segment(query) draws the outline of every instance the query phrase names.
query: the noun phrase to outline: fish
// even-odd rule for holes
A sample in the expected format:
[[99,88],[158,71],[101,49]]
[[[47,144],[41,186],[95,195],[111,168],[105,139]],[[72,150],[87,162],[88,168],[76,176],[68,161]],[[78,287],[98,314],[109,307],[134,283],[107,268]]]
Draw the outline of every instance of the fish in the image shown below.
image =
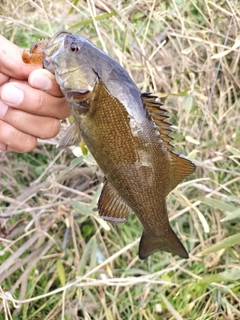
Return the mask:
[[180,240],[171,227],[167,213],[166,198],[171,191],[184,179],[194,172],[195,166],[191,161],[174,152],[171,142],[171,125],[168,121],[167,111],[157,96],[149,92],[141,93],[135,83],[123,67],[110,56],[84,37],[63,30],[59,32],[51,39],[43,50],[43,67],[54,74],[62,92],[68,101],[74,121],[60,140],[58,147],[62,149],[77,144],[83,140],[104,174],[104,183],[98,203],[98,212],[103,219],[112,223],[122,223],[127,220],[131,211],[135,213],[142,225],[143,231],[140,241],[138,254],[140,259],[145,259],[157,251],[165,251],[184,258],[188,258],[188,253]]

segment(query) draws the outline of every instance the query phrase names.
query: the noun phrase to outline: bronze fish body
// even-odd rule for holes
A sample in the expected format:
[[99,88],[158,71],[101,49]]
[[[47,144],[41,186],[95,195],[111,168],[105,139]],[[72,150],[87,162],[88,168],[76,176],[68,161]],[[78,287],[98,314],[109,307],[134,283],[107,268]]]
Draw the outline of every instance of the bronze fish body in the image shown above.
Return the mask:
[[170,139],[170,125],[166,120],[167,116],[160,101],[149,93],[141,93],[126,71],[112,58],[83,37],[63,31],[55,35],[44,51],[44,67],[54,73],[63,93],[68,100],[75,123],[67,130],[66,135],[60,142],[60,148],[75,144],[83,139],[105,176],[104,186],[98,204],[99,215],[104,219],[113,222],[125,222],[131,210],[135,213],[143,226],[143,234],[140,242],[139,251],[139,259],[144,259],[156,251],[166,251],[184,258],[188,258],[188,253],[170,226],[166,206],[166,197],[173,188],[196,169],[194,164],[171,151]]

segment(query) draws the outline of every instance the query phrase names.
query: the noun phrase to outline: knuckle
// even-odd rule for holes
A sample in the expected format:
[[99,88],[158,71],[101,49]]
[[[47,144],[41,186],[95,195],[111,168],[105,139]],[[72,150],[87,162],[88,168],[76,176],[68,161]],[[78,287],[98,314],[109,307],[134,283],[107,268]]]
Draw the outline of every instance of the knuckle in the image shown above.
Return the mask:
[[62,101],[63,105],[62,109],[63,111],[61,119],[63,119],[69,117],[71,115],[71,111],[68,103],[65,97]]
[[16,147],[15,145],[15,150],[20,153],[24,153],[32,151],[37,145],[37,139],[35,137],[28,135],[26,135],[25,143],[18,146]]
[[17,152],[22,153],[28,152],[32,150],[36,147],[37,143],[37,139],[31,135],[21,132],[11,125],[8,124],[1,120],[0,121],[0,137],[1,143],[5,144],[7,146],[7,150],[13,150]]
[[44,114],[44,110],[46,105],[46,102],[43,96],[44,96],[43,93],[44,92],[41,92],[37,95],[36,100],[36,107],[35,107],[38,114]]
[[70,116],[71,112],[70,113],[70,108],[67,102],[65,97],[61,97],[63,98],[54,98],[54,100],[52,100],[51,109],[51,116],[60,120],[61,119],[63,119],[69,116]]
[[46,123],[46,127],[45,130],[43,130],[39,137],[41,139],[49,139],[54,137],[59,133],[60,129],[60,123],[58,119],[52,118]]
[[54,118],[52,129],[52,137],[54,137],[59,133],[60,129],[60,124],[59,120],[55,119]]
[[0,120],[0,135],[1,139],[5,144],[9,144],[17,138],[16,131],[16,129],[4,121],[2,120]]

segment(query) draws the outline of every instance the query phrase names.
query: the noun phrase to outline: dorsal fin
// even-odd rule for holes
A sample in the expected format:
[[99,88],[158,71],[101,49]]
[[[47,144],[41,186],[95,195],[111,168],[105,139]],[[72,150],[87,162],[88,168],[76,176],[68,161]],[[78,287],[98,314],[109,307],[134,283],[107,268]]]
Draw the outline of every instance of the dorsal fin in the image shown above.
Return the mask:
[[195,171],[196,167],[194,163],[193,163],[189,160],[183,157],[172,151],[170,151],[171,163],[171,169],[172,173],[171,176],[171,189],[170,191],[174,189],[179,183]]
[[141,94],[142,99],[150,114],[152,119],[154,122],[156,126],[156,128],[159,132],[162,140],[165,147],[170,150],[174,146],[169,142],[174,139],[168,135],[172,132],[171,125],[166,119],[170,117],[166,114],[167,110],[163,108],[162,107],[163,103],[160,101],[158,97],[148,92],[146,92]]
[[156,128],[159,132],[164,145],[168,149],[170,157],[171,167],[171,182],[169,190],[167,190],[167,194],[172,190],[184,179],[192,173],[193,173],[196,167],[191,161],[179,155],[172,150],[172,146],[170,141],[174,139],[168,135],[172,132],[171,125],[172,124],[165,120],[170,117],[166,114],[167,110],[162,107],[163,103],[159,99],[158,97],[153,95],[147,92],[141,94],[143,102],[149,111],[150,115],[156,126]]

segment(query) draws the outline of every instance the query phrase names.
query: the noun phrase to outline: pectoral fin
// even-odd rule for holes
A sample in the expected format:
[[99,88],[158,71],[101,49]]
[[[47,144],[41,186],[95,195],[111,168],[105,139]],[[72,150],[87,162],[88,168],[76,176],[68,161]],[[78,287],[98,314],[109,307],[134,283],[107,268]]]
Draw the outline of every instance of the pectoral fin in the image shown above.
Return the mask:
[[57,148],[59,149],[63,149],[77,144],[80,143],[81,139],[80,131],[79,130],[75,123],[72,123],[66,130],[61,138],[58,143]]
[[107,180],[105,180],[105,182],[101,195],[99,199],[98,206],[99,215],[105,220],[115,223],[120,223],[125,222],[128,218],[129,214],[131,210],[121,197],[119,196],[117,192]]

